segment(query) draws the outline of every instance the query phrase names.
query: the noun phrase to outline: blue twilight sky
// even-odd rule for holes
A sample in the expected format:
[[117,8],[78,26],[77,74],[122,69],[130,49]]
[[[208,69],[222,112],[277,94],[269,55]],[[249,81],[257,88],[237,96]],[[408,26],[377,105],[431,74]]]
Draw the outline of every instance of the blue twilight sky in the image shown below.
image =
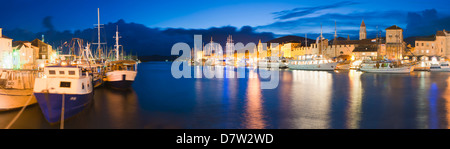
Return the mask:
[[[12,1],[4,1],[0,7],[0,28],[20,28],[36,32],[45,31],[50,27],[60,31],[67,30],[75,31],[81,29],[92,28],[97,21],[97,8],[100,7],[101,22],[106,23],[123,19],[128,22],[133,22],[142,24],[148,27],[165,29],[167,28],[202,29],[213,27],[232,26],[239,28],[248,25],[260,32],[272,32],[278,35],[293,34],[316,33],[320,32],[320,24],[323,24],[323,31],[331,35],[334,31],[334,22],[337,22],[338,33],[346,33],[341,37],[346,37],[350,30],[357,30],[363,18],[369,32],[375,32],[377,26],[382,29],[395,24],[403,28],[407,28],[408,23],[413,24],[422,22],[412,22],[414,16],[409,13],[426,16],[426,9],[431,10],[431,17],[442,18],[450,16],[450,0],[366,0],[353,1],[343,0],[320,0],[314,1],[306,0],[204,0],[130,0],[30,0],[16,0]],[[51,23],[45,24],[42,19],[51,15]]]

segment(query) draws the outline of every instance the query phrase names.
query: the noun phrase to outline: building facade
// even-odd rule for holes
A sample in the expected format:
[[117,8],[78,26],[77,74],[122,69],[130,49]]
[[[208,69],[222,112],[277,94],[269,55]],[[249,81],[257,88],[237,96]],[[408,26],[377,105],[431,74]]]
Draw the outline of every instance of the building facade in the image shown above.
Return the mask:
[[415,47],[413,53],[416,56],[432,56],[445,57],[449,58],[450,56],[450,47],[448,43],[450,38],[450,33],[446,32],[448,31],[442,30],[444,31],[437,31],[435,35],[429,37],[417,38],[415,41]]
[[2,28],[0,28],[0,68],[7,69],[11,69],[13,68],[13,64],[12,53],[13,52],[12,45],[12,40],[14,39],[9,38],[2,33]]

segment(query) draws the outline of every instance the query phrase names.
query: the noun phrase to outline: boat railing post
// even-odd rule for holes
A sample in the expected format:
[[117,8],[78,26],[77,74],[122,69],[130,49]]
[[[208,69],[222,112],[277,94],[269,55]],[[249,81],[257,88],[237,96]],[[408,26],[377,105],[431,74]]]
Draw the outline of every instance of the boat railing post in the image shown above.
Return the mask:
[[62,97],[62,103],[61,114],[61,118],[60,129],[64,129],[64,117],[65,107],[64,109],[65,105],[65,95],[63,92]]

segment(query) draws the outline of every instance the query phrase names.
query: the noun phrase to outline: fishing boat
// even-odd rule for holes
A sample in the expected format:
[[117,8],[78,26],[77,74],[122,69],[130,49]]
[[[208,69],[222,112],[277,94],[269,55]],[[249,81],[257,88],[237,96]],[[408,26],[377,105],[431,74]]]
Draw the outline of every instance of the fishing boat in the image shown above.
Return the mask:
[[450,67],[448,62],[447,61],[443,61],[445,62],[435,63],[431,64],[430,69],[428,70],[435,72],[450,72]]
[[107,84],[114,88],[123,89],[125,89],[130,88],[137,74],[137,64],[135,61],[129,60],[118,60],[120,61],[115,61],[108,63],[108,65],[106,75]]
[[125,89],[130,88],[137,74],[137,65],[136,61],[132,60],[121,60],[119,57],[119,46],[120,48],[119,41],[119,36],[118,27],[116,33],[115,39],[116,38],[115,52],[116,56],[115,61],[108,62],[107,64],[106,79],[106,83],[110,85],[111,87],[119,89]]
[[58,65],[56,66],[46,66],[44,69],[44,74],[41,78],[36,78],[33,91],[37,101],[45,118],[51,123],[55,123],[60,121],[71,117],[82,111],[93,99],[93,91],[92,76],[87,73],[89,72],[83,72],[81,67],[75,66],[66,66]]
[[310,55],[306,56],[299,56],[298,60],[290,60],[288,66],[290,69],[297,70],[316,70],[331,71],[335,70],[338,63],[331,60],[326,59],[321,55]]
[[0,111],[4,111],[11,110],[37,103],[37,102],[33,95],[33,89],[32,89],[34,81],[35,76],[39,74],[34,70],[1,70],[0,73]]

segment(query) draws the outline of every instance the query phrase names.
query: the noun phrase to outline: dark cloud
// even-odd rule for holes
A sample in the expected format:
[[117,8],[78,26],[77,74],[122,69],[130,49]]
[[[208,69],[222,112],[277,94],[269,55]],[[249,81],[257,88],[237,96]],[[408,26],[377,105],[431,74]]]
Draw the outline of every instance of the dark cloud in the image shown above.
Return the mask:
[[278,12],[274,12],[273,14],[277,15],[276,19],[283,20],[292,18],[305,16],[311,14],[312,14],[318,11],[323,10],[329,9],[336,8],[358,4],[357,2],[347,1],[343,1],[341,2],[337,2],[333,4],[328,5],[324,5],[315,7],[309,7],[295,8],[291,10],[286,10]]
[[52,17],[50,16],[48,16],[44,18],[42,22],[42,24],[44,27],[45,28],[51,31],[55,30],[54,29],[54,27],[51,21],[52,19]]
[[[402,27],[406,25],[406,19],[407,13],[400,11],[375,11],[373,12],[356,12],[348,14],[330,13],[314,17],[309,17],[299,18],[294,20],[284,21],[277,21],[271,24],[256,27],[258,31],[272,31],[276,33],[282,33],[286,32],[292,34],[316,33],[320,33],[320,29],[321,23],[323,26],[323,32],[326,33],[325,38],[333,38],[335,21],[336,21],[338,35],[341,36],[347,37],[347,35],[354,37],[359,34],[359,28],[363,19],[364,19],[367,29],[369,37],[375,37],[377,28],[378,25],[378,30],[383,30],[388,27],[394,25],[398,25]],[[393,24],[386,24],[386,22],[390,22]]]
[[[116,30],[116,26],[118,26],[121,38],[119,43],[124,46],[124,51],[128,54],[143,56],[152,55],[170,55],[170,52],[173,45],[178,42],[183,42],[188,43],[192,48],[194,43],[193,39],[195,34],[199,34],[203,36],[203,41],[205,44],[209,42],[212,36],[214,41],[219,43],[225,46],[228,35],[232,35],[235,42],[241,42],[245,44],[249,42],[257,43],[259,39],[266,41],[274,38],[273,33],[264,33],[254,32],[255,29],[249,26],[245,26],[240,29],[230,26],[221,27],[219,28],[215,27],[207,29],[196,29],[170,28],[166,29],[154,28],[149,28],[144,25],[135,23],[128,23],[123,20],[116,21],[118,22],[105,24],[102,33],[102,42],[106,41],[109,46],[109,49],[112,49],[115,42],[114,35]],[[45,35],[45,41],[56,47],[67,41],[69,41],[73,38],[81,38],[89,42],[97,42],[97,29],[89,28],[90,29],[78,30],[74,32],[50,30],[43,32],[34,33],[20,29],[5,31],[5,35],[8,35],[15,40],[21,40],[30,41],[36,38],[41,38],[41,35]],[[69,49],[65,49],[62,53],[67,53]],[[96,49],[96,47],[91,47],[92,49]]]
[[406,31],[408,32],[404,33],[408,36],[421,36],[435,34],[437,30],[441,30],[446,28],[444,27],[450,27],[448,18],[439,18],[438,15],[437,11],[434,9],[429,9],[419,12],[409,12],[407,16],[407,24]]

